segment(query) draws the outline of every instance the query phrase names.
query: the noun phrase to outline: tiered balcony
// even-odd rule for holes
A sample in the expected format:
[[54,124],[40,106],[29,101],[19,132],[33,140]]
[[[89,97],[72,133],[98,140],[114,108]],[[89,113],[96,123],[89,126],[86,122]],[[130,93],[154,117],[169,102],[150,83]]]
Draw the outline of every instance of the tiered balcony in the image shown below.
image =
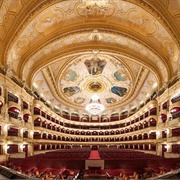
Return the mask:
[[24,127],[30,130],[31,129],[33,129],[33,125],[29,123],[24,123]]
[[21,110],[21,105],[16,103],[17,102],[9,101],[8,105],[8,109],[12,107],[16,107],[17,109]]
[[25,153],[23,152],[19,153],[13,153],[8,156],[11,158],[25,158]]
[[51,144],[57,144],[58,141],[58,143],[69,144],[69,141],[65,142],[67,141],[61,141],[50,139],[33,139],[33,143],[37,144],[35,143],[42,144],[48,144],[46,143]]
[[33,139],[28,137],[29,138],[23,138],[23,142],[25,142],[32,143],[33,141]]
[[22,127],[24,126],[24,121],[11,117],[9,117],[9,121],[13,126]]
[[11,141],[15,143],[22,143],[23,142],[23,138],[18,136],[10,136],[6,137],[6,139],[7,141]]
[[163,129],[167,127],[167,122],[163,123],[159,123],[158,126],[159,129]]
[[31,115],[31,111],[28,109],[24,109],[23,112],[23,114],[27,114]]
[[177,118],[167,122],[167,126],[170,127],[174,127],[172,126],[179,127],[180,127],[180,117]]
[[167,142],[180,142],[180,136],[176,136],[172,137],[168,137],[167,139]]
[[3,143],[5,142],[5,136],[4,135],[0,135],[0,142]]
[[179,101],[172,103],[169,107],[170,110],[174,108],[175,107],[180,107],[180,101]]
[[161,138],[157,139],[158,144],[159,143],[162,143],[167,141],[167,138]]
[[0,100],[4,105],[4,97],[2,96],[0,96]]

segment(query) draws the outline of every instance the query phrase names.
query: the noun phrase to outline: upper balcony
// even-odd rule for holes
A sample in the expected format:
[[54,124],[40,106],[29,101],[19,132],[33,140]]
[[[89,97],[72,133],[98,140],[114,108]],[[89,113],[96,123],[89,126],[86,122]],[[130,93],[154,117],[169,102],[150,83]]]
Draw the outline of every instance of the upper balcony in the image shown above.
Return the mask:
[[5,142],[5,136],[4,135],[0,135],[0,142],[3,143]]
[[11,123],[11,125],[18,127],[24,127],[24,121],[11,117],[9,117],[9,123]]
[[11,101],[9,101],[8,104],[8,109],[13,108],[11,107],[16,107],[17,109],[21,110],[21,105],[15,102]]
[[15,143],[22,143],[23,142],[23,138],[18,136],[10,136],[6,137],[6,139],[7,141],[11,141]]
[[174,119],[173,120],[167,121],[167,127],[180,127],[180,117]]

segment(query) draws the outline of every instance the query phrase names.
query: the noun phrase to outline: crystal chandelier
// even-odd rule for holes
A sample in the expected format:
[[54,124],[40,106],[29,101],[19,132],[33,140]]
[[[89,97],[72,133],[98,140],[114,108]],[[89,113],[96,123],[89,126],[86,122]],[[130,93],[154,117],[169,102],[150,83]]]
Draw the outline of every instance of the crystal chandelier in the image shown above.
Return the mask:
[[90,103],[86,106],[86,110],[90,113],[94,115],[95,115],[99,114],[104,111],[105,107],[100,103],[100,99],[98,95],[96,94],[94,94],[91,98]]

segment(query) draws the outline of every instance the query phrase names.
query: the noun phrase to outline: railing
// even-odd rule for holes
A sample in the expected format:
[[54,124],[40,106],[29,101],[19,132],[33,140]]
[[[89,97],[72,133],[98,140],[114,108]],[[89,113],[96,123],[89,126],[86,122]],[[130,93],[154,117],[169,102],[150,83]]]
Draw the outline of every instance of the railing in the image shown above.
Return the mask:
[[22,137],[14,136],[10,136],[6,137],[6,140],[9,141],[18,142],[22,142],[23,140],[23,138]]
[[19,126],[21,126],[19,127],[24,126],[24,121],[10,117],[9,118],[9,122],[13,124],[14,125]]
[[169,152],[164,152],[165,159],[166,158],[180,158],[180,154],[177,153],[177,154]]
[[180,127],[180,117],[177,118],[172,120],[171,120],[167,122],[167,126],[175,126],[173,125],[178,126]]
[[25,152],[22,152],[18,153],[14,153],[9,155],[9,158],[25,158]]
[[8,108],[15,107],[19,109],[20,111],[21,109],[21,105],[12,101],[9,101],[8,106]]

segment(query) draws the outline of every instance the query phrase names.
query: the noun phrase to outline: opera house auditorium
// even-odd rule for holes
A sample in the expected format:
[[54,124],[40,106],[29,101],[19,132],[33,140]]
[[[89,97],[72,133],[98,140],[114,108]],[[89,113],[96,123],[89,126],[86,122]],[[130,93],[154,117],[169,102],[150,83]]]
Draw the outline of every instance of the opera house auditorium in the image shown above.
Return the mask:
[[180,179],[180,0],[0,0],[0,179],[66,180],[101,179],[123,180],[152,179]]

